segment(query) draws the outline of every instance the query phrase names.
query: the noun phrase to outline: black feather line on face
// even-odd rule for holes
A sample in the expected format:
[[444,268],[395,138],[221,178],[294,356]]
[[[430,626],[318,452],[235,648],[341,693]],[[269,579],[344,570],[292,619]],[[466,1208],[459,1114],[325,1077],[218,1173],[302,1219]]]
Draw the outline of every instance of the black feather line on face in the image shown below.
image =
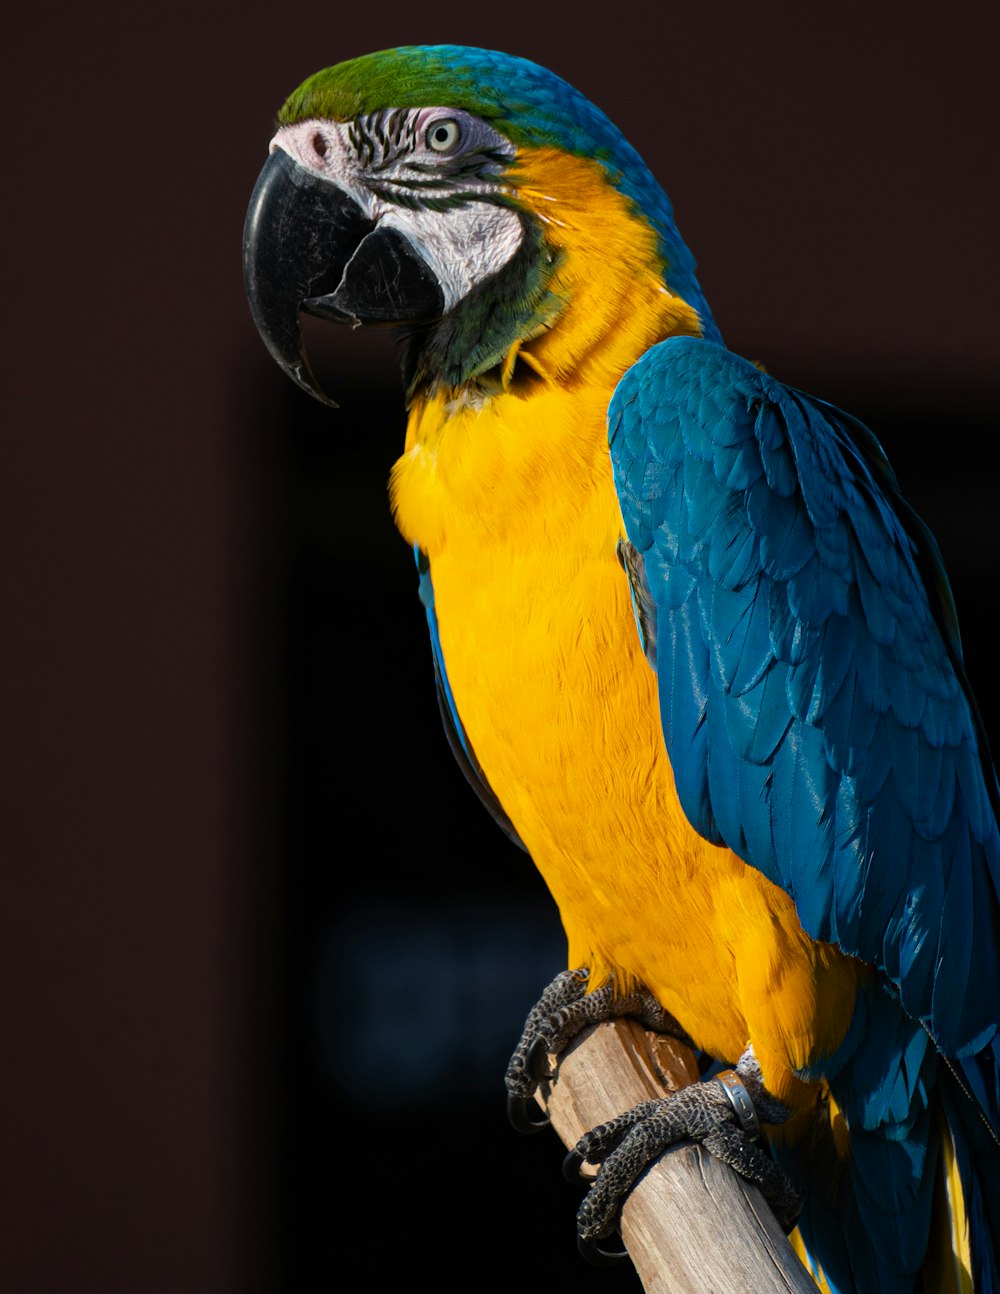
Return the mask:
[[388,133],[385,128],[384,116],[380,115],[370,119],[370,127],[373,134],[381,148],[384,155],[389,149],[390,145]]
[[[415,186],[408,182],[388,179],[380,183],[369,186],[369,190],[373,195],[394,206],[408,210],[443,212],[460,208],[476,202],[496,206],[511,206],[510,201],[502,195],[461,191],[434,196],[433,189],[450,188],[450,184],[425,181]],[[406,187],[395,188],[387,187],[396,184]]]
[[356,118],[348,124],[348,139],[361,165],[366,167],[374,160],[375,152],[375,142],[365,127],[364,121],[360,118]]
[[388,122],[388,132],[391,143],[394,148],[399,146],[403,130],[409,115],[407,111],[403,109],[395,109],[390,115]]
[[[552,324],[566,303],[548,288],[558,261],[547,251],[539,224],[524,212],[518,212],[523,231],[522,243],[510,261],[494,274],[475,287],[441,320],[408,330],[402,366],[408,401],[421,392],[460,387],[471,380],[484,394],[501,390],[500,368],[513,345]],[[522,365],[519,381],[537,381],[535,374]]]
[[438,175],[457,181],[480,181],[485,183],[496,182],[510,159],[498,150],[482,150],[473,153],[459,154],[452,157],[443,157],[438,161],[430,163],[413,160],[405,164],[408,170],[420,174]]

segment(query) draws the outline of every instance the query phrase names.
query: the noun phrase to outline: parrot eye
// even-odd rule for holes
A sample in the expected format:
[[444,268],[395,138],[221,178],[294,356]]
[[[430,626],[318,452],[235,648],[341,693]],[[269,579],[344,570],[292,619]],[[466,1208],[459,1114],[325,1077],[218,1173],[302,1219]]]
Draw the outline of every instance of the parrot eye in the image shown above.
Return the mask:
[[427,146],[431,149],[438,152],[449,152],[457,145],[461,137],[461,129],[457,121],[451,118],[435,121],[427,130],[426,139]]

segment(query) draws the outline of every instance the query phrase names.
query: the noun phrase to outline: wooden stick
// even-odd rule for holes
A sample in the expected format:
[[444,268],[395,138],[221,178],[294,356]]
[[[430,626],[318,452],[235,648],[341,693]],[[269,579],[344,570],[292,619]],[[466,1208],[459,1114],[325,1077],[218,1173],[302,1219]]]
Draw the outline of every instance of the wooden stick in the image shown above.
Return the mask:
[[[799,1260],[757,1188],[694,1143],[686,1143],[666,1152],[636,1185],[626,1201],[621,1217],[621,1236],[647,1294],[728,1294],[745,1289],[760,1294],[818,1294],[816,1285]],[[539,1093],[539,1101],[549,1113],[553,1127],[569,1149],[583,1133],[640,1102],[665,1095],[699,1078],[692,1054],[678,1041],[645,1031],[636,1021],[621,1019],[583,1032],[561,1057],[556,1078]],[[612,1237],[601,1246],[616,1249],[617,1237]]]

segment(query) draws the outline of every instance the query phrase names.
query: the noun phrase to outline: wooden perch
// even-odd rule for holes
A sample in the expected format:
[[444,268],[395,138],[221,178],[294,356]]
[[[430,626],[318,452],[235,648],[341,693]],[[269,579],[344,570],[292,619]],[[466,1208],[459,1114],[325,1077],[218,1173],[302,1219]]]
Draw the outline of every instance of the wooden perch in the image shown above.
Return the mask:
[[[759,1294],[818,1294],[815,1286],[758,1190],[696,1144],[686,1143],[668,1151],[639,1181],[624,1205],[621,1221],[622,1238],[647,1294],[727,1294],[744,1289]],[[555,1080],[539,1093],[539,1102],[548,1110],[553,1127],[568,1148],[585,1132],[642,1101],[665,1095],[699,1078],[691,1053],[675,1040],[647,1032],[635,1021],[624,1019],[585,1031],[562,1055]],[[613,1237],[602,1246],[613,1250],[617,1242]]]

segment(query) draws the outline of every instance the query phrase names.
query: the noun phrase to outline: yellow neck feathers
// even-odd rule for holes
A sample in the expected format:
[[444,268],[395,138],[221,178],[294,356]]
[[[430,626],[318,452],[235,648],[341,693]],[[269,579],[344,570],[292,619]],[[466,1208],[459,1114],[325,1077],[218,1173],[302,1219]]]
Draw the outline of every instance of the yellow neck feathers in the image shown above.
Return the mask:
[[623,195],[607,183],[606,173],[599,163],[546,149],[521,152],[514,182],[516,199],[544,227],[546,244],[560,256],[551,287],[567,304],[552,329],[531,341],[527,348],[540,370],[554,380],[586,376],[589,363],[595,363],[617,382],[626,368],[654,341],[672,334],[698,335],[702,331],[695,311],[665,287],[656,233]]
[[[512,182],[512,197],[539,221],[557,264],[549,287],[565,304],[551,326],[514,344],[502,369],[503,391],[490,395],[475,385],[416,398],[411,407],[404,455],[392,470],[391,495],[397,523],[404,536],[432,556],[451,532],[470,523],[478,530],[509,534],[525,509],[575,507],[600,476],[604,501],[613,498],[607,447],[606,411],[612,392],[628,367],[654,342],[675,334],[697,335],[702,330],[695,310],[665,287],[656,234],[622,194],[610,186],[600,164],[547,149],[522,150]],[[533,380],[512,382],[517,365],[525,365]]]

